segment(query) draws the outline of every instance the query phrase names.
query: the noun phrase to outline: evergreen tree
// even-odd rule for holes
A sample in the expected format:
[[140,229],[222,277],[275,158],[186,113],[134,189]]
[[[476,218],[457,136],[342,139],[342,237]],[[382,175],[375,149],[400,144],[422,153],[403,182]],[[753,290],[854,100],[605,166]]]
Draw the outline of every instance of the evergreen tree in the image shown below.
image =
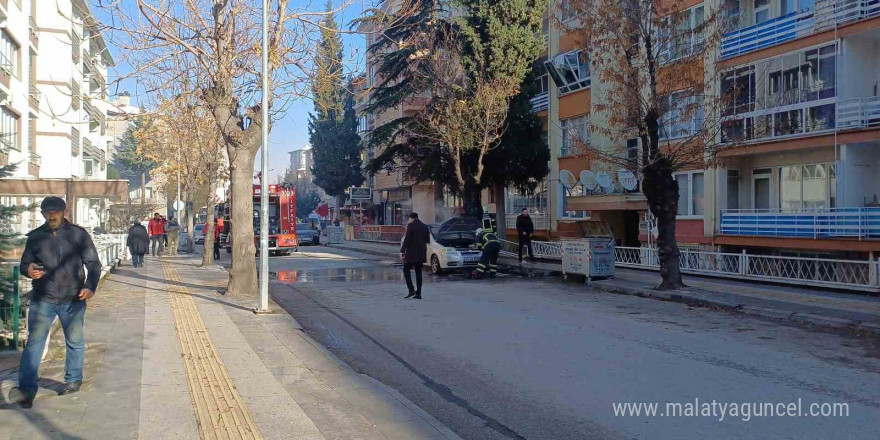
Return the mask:
[[[3,227],[0,231],[0,253],[4,253],[19,247],[24,243],[22,237],[17,231],[11,230],[7,230]],[[9,206],[5,205],[0,205],[0,225],[10,225],[14,219],[25,208],[18,206]],[[4,178],[12,176],[19,164],[11,163],[0,167],[0,178]],[[8,155],[9,148],[5,142],[0,142],[0,154]]]
[[[422,124],[418,115],[399,118],[373,131],[369,143],[375,147],[384,147],[381,154],[368,164],[367,171],[375,174],[403,167],[406,176],[418,182],[434,180],[464,197],[466,211],[477,216],[481,211],[479,195],[482,188],[513,186],[531,190],[548,172],[549,150],[543,138],[540,119],[532,113],[529,100],[535,93],[534,78],[529,60],[536,58],[543,40],[540,36],[541,16],[547,5],[546,0],[471,0],[454,3],[435,0],[416,0],[400,12],[388,16],[380,10],[372,10],[359,22],[382,30],[370,50],[380,55],[377,73],[384,80],[375,87],[374,97],[367,111],[376,113],[396,107],[410,97],[429,95],[440,81],[432,63],[425,62],[423,54],[452,45],[461,56],[466,78],[462,87],[482,81],[491,82],[493,78],[518,78],[523,80],[518,92],[510,101],[504,134],[488,152],[465,149],[457,165],[448,148],[436,141],[436,135],[419,135]],[[463,189],[456,171],[471,177]],[[459,12],[452,18],[448,11],[451,5]]]
[[328,14],[322,22],[322,39],[318,47],[312,84],[312,93],[315,109],[309,118],[309,136],[313,151],[313,165],[314,183],[342,203],[346,188],[362,184],[363,180],[360,155],[361,149],[359,136],[357,132],[357,120],[354,110],[354,100],[350,91],[344,90],[343,79],[343,61],[342,44],[334,15],[329,13],[333,9],[328,2],[327,7]]
[[129,180],[130,185],[134,185],[143,188],[149,176],[149,171],[158,166],[155,162],[146,156],[138,152],[138,143],[136,134],[144,125],[143,117],[139,117],[127,128],[120,141],[120,145],[117,150],[112,166],[118,173],[119,177]]

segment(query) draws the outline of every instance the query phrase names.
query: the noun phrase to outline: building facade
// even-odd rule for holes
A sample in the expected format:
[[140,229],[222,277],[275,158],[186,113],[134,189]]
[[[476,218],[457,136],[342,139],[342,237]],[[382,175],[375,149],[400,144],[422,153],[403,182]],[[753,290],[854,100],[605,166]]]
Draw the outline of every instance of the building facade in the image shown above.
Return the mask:
[[[716,78],[714,89],[722,99],[716,167],[683,171],[675,176],[680,188],[677,239],[682,247],[765,254],[866,259],[880,250],[880,102],[880,3],[868,1],[834,0],[729,0],[684,2],[676,15],[677,22],[693,27],[712,12],[721,11],[726,27],[716,51],[702,60],[707,78]],[[609,92],[589,63],[590,54],[576,36],[549,25],[547,56],[538,61],[545,65],[541,94],[533,98],[533,109],[544,119],[552,156],[546,195],[551,236],[579,235],[584,231],[576,225],[593,219],[609,223],[619,246],[646,246],[650,240],[646,201],[638,177],[589,159],[571,146],[582,141],[600,149],[617,148],[639,152],[637,139],[608,140],[591,133],[589,127],[603,124],[601,109]],[[695,39],[677,49],[684,58],[702,41]],[[692,97],[669,92],[670,109]]]
[[[0,193],[4,204],[32,206],[46,196],[57,195],[67,199],[69,218],[86,227],[97,227],[106,221],[108,201],[127,198],[127,185],[124,181],[107,180],[108,147],[107,124],[107,68],[113,61],[88,4],[82,0],[44,2],[35,0],[0,0],[0,14],[2,19],[0,53],[0,109],[2,116],[0,132],[10,151],[0,161],[19,164],[14,177],[0,180]],[[43,222],[37,209],[33,208],[17,216],[15,229],[25,233]]]

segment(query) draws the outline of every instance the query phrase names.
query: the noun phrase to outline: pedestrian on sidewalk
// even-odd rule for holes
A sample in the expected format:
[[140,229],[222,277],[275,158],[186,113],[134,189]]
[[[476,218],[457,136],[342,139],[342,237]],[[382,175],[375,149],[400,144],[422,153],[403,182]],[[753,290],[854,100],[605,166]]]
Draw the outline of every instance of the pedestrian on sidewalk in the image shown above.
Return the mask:
[[46,223],[28,233],[26,245],[21,258],[21,266],[25,276],[34,280],[28,315],[28,339],[20,359],[19,385],[12,397],[24,408],[31,408],[38,389],[38,374],[44,348],[50,329],[56,317],[60,319],[66,342],[65,385],[59,394],[64,395],[79,391],[83,378],[82,374],[85,351],[83,324],[86,302],[95,295],[102,268],[95,246],[88,232],[64,218],[67,203],[59,197],[47,197],[42,201],[41,210]]
[[516,220],[516,227],[519,241],[518,256],[519,263],[522,263],[523,259],[523,253],[524,247],[528,249],[528,255],[530,260],[534,260],[534,254],[531,241],[534,230],[534,225],[532,219],[530,218],[528,209],[524,208]]
[[172,215],[170,214],[168,222],[165,226],[165,230],[168,237],[167,246],[170,255],[177,255],[178,251],[179,241],[179,236],[180,226],[178,220]]
[[151,255],[154,256],[162,255],[163,247],[164,224],[159,213],[157,211],[149,222],[148,231],[150,235],[151,245]]
[[167,225],[168,221],[165,216],[160,216],[162,222],[164,227],[163,234],[162,249],[164,252],[164,249],[168,247],[168,236]]
[[[429,244],[431,235],[430,230],[427,225],[420,221],[417,213],[414,212],[409,215],[409,222],[407,226],[404,239],[400,249],[401,259],[404,263],[403,270],[408,291],[408,295],[404,298],[422,299],[422,271],[423,265],[426,261],[427,245]],[[416,286],[414,288],[410,271],[415,269]]]
[[147,230],[141,223],[139,219],[135,219],[133,224],[128,231],[127,246],[132,256],[132,263],[134,268],[143,267],[144,255],[149,250],[150,240]]
[[215,261],[220,259],[220,244],[219,240],[220,236],[220,227],[218,224],[218,220],[215,218],[213,226],[214,231],[213,252]]

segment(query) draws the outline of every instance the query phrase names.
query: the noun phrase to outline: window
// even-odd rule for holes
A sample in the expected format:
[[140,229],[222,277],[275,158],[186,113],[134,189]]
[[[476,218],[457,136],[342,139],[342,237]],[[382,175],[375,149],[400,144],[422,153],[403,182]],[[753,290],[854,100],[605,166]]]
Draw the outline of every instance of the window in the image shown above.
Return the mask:
[[566,0],[562,0],[560,3],[560,20],[564,23],[577,17],[577,11],[571,6],[570,2]]
[[89,159],[83,161],[83,165],[84,173],[85,176],[93,176],[94,170],[94,161]]
[[640,153],[641,153],[638,139],[634,138],[635,139],[628,139],[625,146],[626,152],[627,164],[627,168],[633,171],[637,176],[641,168]]
[[764,22],[770,19],[770,0],[754,0],[754,16],[755,18],[754,23],[759,24]]
[[4,31],[0,32],[0,69],[9,75],[19,76],[19,45]]
[[545,62],[545,66],[549,74],[558,88],[561,95],[585,88],[590,86],[590,70],[588,58],[586,51],[578,50],[557,55]]
[[727,209],[731,210],[735,210],[739,209],[740,179],[739,170],[727,170]]
[[699,130],[702,125],[703,115],[703,108],[701,96],[692,94],[690,91],[679,91],[659,98],[661,109],[665,109],[660,122],[660,138],[673,139],[695,134]]
[[538,87],[536,95],[549,94],[549,74],[545,74],[538,77],[537,83]]
[[701,5],[676,13],[661,19],[658,49],[658,60],[662,63],[668,62],[689,56],[701,51],[704,46],[705,35],[703,29],[704,19],[704,7]]
[[733,70],[727,73],[722,78],[721,90],[724,102],[723,111],[723,116],[732,115],[754,111],[755,107],[756,86],[755,81],[755,67],[754,65]]
[[19,116],[13,113],[4,107],[0,113],[0,140],[6,148],[21,151],[20,139]]
[[358,120],[358,132],[361,133],[366,132],[368,128],[367,117],[366,115],[362,115]]
[[532,215],[542,215],[546,213],[548,203],[547,198],[547,181],[546,179],[537,186],[535,190],[530,193],[524,192],[512,187],[507,188],[506,195],[506,205],[507,214],[520,214],[522,209],[528,209]]
[[700,217],[704,215],[704,175],[702,171],[694,172],[683,173],[675,175],[675,179],[679,187],[677,214],[680,217]]
[[779,191],[780,209],[784,211],[796,211],[805,210],[810,211],[834,208],[836,204],[836,165],[829,163],[819,164],[784,166],[779,168]]
[[575,117],[561,120],[562,130],[562,144],[559,157],[566,157],[583,152],[590,139],[590,135],[587,118],[584,114],[584,116]]
[[795,53],[772,59],[768,63],[768,98],[765,107],[774,107],[783,106],[829,98],[836,96],[836,44],[831,44],[819,48]]

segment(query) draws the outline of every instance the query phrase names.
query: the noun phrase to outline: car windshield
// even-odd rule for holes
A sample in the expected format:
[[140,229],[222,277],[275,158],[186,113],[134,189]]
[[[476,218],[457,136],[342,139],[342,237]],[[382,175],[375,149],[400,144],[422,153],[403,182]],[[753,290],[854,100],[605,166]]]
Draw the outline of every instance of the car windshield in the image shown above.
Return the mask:
[[306,223],[298,223],[296,229],[297,227],[297,231],[308,231],[312,230],[312,228],[310,224]]
[[195,226],[195,231],[198,232],[202,230],[204,225],[203,225],[200,224]]

